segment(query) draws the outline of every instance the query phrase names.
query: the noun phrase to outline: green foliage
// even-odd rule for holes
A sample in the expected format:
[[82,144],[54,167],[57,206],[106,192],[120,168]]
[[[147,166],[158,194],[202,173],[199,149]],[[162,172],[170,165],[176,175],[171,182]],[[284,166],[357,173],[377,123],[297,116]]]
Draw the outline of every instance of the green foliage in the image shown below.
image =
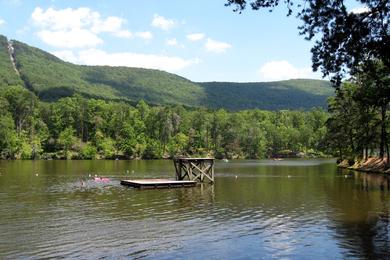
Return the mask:
[[[183,105],[189,107],[198,107],[202,106],[215,109],[222,108],[234,111],[253,108],[273,110],[286,109],[300,109],[309,110],[314,107],[326,107],[326,99],[334,93],[328,82],[316,80],[293,80],[263,83],[238,83],[220,82],[198,83],[192,82],[182,77],[162,71],[137,68],[98,66],[82,66],[65,62],[50,54],[41,50],[16,41],[13,42],[16,66],[20,74],[20,78],[14,71],[6,48],[8,45],[7,40],[2,35],[4,43],[0,43],[0,86],[23,85],[34,92],[41,100],[52,101],[78,94],[83,97],[116,101],[122,101],[133,104],[141,100],[154,105]],[[4,79],[2,84],[1,77],[12,77],[18,80]],[[5,51],[1,52],[1,45],[4,45]],[[3,53],[5,59],[1,59],[1,53]],[[82,110],[85,114],[89,111]]]
[[[102,158],[113,159],[119,157],[153,159],[177,156],[214,156],[218,158],[258,158],[271,157],[283,150],[289,150],[289,156],[308,151],[312,154],[321,154],[325,132],[324,124],[328,114],[319,108],[308,112],[286,110],[275,112],[256,110],[245,110],[237,112],[227,112],[226,110],[186,109],[180,106],[171,107],[149,106],[142,100],[135,107],[122,103],[92,99],[86,99],[78,95],[63,98],[51,104],[41,102],[25,89],[11,88],[5,90],[0,98],[2,114],[0,118],[0,145],[2,158],[21,158],[25,159],[42,158],[68,158],[89,159]],[[17,124],[21,125],[17,131]],[[22,119],[23,124],[18,123]]]
[[88,143],[82,147],[80,153],[80,159],[95,159],[97,154],[97,148],[91,144],[89,143]]
[[24,88],[20,86],[10,86],[2,89],[2,95],[8,102],[8,108],[14,118],[17,132],[20,134],[25,125],[32,126],[33,122],[34,113],[36,112],[36,107],[38,100],[36,96],[31,92]]
[[[368,62],[358,74],[348,83],[344,83],[337,91],[337,95],[329,100],[329,105],[330,117],[327,123],[327,144],[335,150],[340,159],[349,158],[366,158],[371,155],[379,156],[383,158],[390,155],[388,132],[390,131],[389,126],[389,117],[388,113],[390,100],[390,71],[380,62]],[[379,149],[379,153],[374,151]]]
[[115,143],[113,139],[109,138],[105,138],[101,140],[98,147],[97,147],[102,158],[112,159],[114,158],[116,154]]
[[[320,68],[324,76],[333,74],[333,80],[338,87],[342,82],[341,79],[349,74],[354,74],[358,71],[361,64],[366,62],[368,58],[382,61],[388,71],[390,68],[390,51],[389,36],[390,26],[389,22],[390,12],[390,1],[376,0],[362,0],[350,1],[342,0],[334,1],[312,0],[308,1],[296,0],[287,0],[283,1],[275,0],[226,0],[226,6],[232,5],[236,7],[234,10],[240,12],[246,8],[247,2],[254,10],[263,9],[271,9],[276,7],[280,4],[285,4],[290,16],[294,10],[303,23],[298,28],[301,35],[304,35],[307,40],[315,39],[314,45],[311,50],[312,54],[313,68],[316,72]],[[351,9],[354,5],[366,7],[362,12],[353,12]]]
[[74,129],[70,127],[66,127],[62,132],[60,132],[59,136],[58,141],[61,146],[62,150],[63,148],[65,158],[68,158],[69,156],[69,151],[74,143],[75,143],[76,139],[74,136]]
[[120,144],[120,148],[124,153],[125,155],[130,156],[130,157],[134,155],[136,146],[137,144],[135,132],[133,127],[128,123],[127,123],[123,125],[120,135],[121,137],[119,140]]
[[[44,100],[53,100],[78,93],[84,96],[98,98],[113,100],[135,101],[143,99],[150,103],[157,104],[161,103],[170,104],[189,104],[194,105],[199,104],[198,100],[204,98],[204,93],[199,85],[181,77],[162,71],[136,68],[98,66],[80,66],[65,62],[48,53],[19,42],[14,42],[15,54],[18,68],[25,83]],[[180,95],[177,94],[180,89]]]
[[172,157],[185,155],[186,151],[187,146],[188,148],[189,137],[183,133],[178,133],[177,135],[172,138],[168,145],[168,151],[170,156]]
[[[324,81],[302,80],[295,80],[267,83],[195,83],[178,76],[160,71],[135,68],[79,66],[65,62],[48,53],[19,42],[13,42],[15,62],[20,76],[14,71],[8,51],[8,40],[4,37],[0,37],[0,75],[0,158],[21,158],[25,159],[46,158],[79,158],[84,159],[107,158],[142,158],[149,159],[164,158],[181,155],[196,156],[214,156],[218,158],[259,158],[270,157],[282,150],[291,150],[294,154],[307,151],[318,153],[323,150],[324,123],[327,119],[327,114],[321,109],[303,112],[315,106],[324,106],[324,101],[331,93],[329,83]],[[274,112],[259,110],[242,110],[248,108],[259,108],[277,110],[289,108],[302,109],[302,111],[292,111],[286,110]]]
[[11,159],[15,158],[15,156],[18,150],[18,141],[19,141],[16,133],[13,120],[10,114],[6,115],[2,114],[1,116],[0,114],[0,158],[5,159]]
[[26,136],[22,136],[19,141],[19,148],[20,146],[19,155],[20,159],[32,159],[33,153],[33,146],[32,148],[33,143],[30,143],[27,137]]
[[163,154],[162,146],[157,140],[149,139],[148,139],[146,143],[146,147],[143,154],[143,158],[146,159],[157,159],[162,158]]
[[23,83],[19,76],[17,74],[13,67],[10,57],[9,48],[9,44],[7,38],[1,35],[0,36],[0,88],[7,86],[20,85],[24,84]]
[[326,107],[326,102],[327,98],[333,95],[333,90],[330,83],[322,80],[314,80],[299,79],[295,80],[291,80],[275,82],[244,83],[222,82],[215,82],[201,83],[205,90],[208,98],[203,103],[204,106],[214,108],[225,108],[231,110],[235,110],[250,109],[254,108],[270,110],[291,109],[303,109],[307,110],[316,107]]

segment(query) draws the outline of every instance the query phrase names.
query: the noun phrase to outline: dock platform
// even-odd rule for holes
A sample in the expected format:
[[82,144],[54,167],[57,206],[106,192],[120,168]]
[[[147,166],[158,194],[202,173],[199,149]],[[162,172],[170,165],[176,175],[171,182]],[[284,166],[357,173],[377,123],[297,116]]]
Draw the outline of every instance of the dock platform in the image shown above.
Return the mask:
[[189,187],[193,187],[197,185],[196,181],[185,180],[181,180],[159,179],[137,179],[135,180],[121,180],[121,184],[127,186],[138,188],[169,188]]

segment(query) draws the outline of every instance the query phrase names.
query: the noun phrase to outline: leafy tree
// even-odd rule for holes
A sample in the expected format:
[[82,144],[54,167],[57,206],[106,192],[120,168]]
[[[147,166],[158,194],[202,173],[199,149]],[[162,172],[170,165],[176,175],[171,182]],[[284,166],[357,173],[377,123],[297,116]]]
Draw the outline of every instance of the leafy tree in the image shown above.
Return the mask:
[[149,139],[146,142],[146,147],[143,154],[143,158],[146,159],[157,159],[162,158],[163,154],[162,146],[157,140]]
[[[19,157],[22,159],[32,159],[33,157],[33,150],[32,143],[30,143],[28,138],[25,134],[19,136],[18,153]],[[34,152],[36,152],[35,150]]]
[[97,148],[90,143],[88,143],[82,147],[80,153],[80,158],[83,159],[95,159],[97,154]]
[[21,134],[22,130],[31,128],[31,120],[34,114],[38,100],[34,94],[23,87],[19,86],[14,86],[6,88],[3,95],[7,100],[9,105],[9,109],[14,119],[17,133]]
[[188,148],[189,137],[183,133],[179,133],[171,139],[169,144],[168,145],[168,150],[171,157],[183,155],[185,155],[186,152]]
[[116,154],[115,145],[115,143],[113,139],[109,138],[104,138],[100,143],[99,148],[98,146],[99,151],[102,156],[102,158],[108,158],[106,159],[114,158]]
[[264,158],[266,155],[267,142],[264,131],[259,127],[254,126],[250,126],[250,128],[246,130],[246,134],[242,136],[243,149],[247,156],[245,157],[254,158]]
[[62,147],[64,152],[65,158],[68,158],[69,156],[69,151],[76,140],[76,138],[74,135],[74,129],[70,127],[66,127],[59,135],[59,143]]
[[18,150],[19,139],[18,138],[14,127],[14,123],[12,118],[10,115],[6,115],[2,114],[1,116],[0,114],[0,158],[5,159],[11,159],[15,158],[15,156]]
[[[379,60],[369,60],[359,68],[359,73],[356,74],[355,81],[361,87],[357,90],[356,99],[361,103],[365,102],[366,106],[374,106],[380,110],[380,147],[379,145],[380,153],[380,157],[384,159],[385,147],[387,151],[387,158],[390,158],[389,154],[387,126],[387,113],[390,101],[390,67],[385,66],[384,62]],[[365,120],[368,122],[369,119]]]
[[[294,154],[301,151],[318,151],[324,148],[319,145],[324,135],[324,125],[327,115],[322,109],[309,112],[299,111],[281,111],[277,112],[254,110],[231,112],[222,109],[215,111],[202,108],[194,109],[185,108],[181,106],[165,107],[150,106],[141,101],[136,107],[124,103],[85,98],[78,95],[61,99],[53,103],[44,103],[33,97],[34,106],[24,105],[29,103],[31,95],[29,91],[16,88],[5,88],[0,97],[0,148],[2,158],[22,158],[26,159],[41,158],[75,158],[86,159],[119,157],[153,159],[184,155],[214,156],[218,158],[260,158],[272,156],[285,149]],[[17,107],[33,112],[26,114],[19,134],[15,129],[20,116],[15,112]]]
[[300,34],[304,35],[307,40],[317,39],[311,51],[314,71],[321,69],[324,76],[331,74],[334,75],[333,79],[338,86],[341,82],[341,80],[349,70],[353,75],[359,65],[363,63],[368,59],[373,59],[382,60],[385,67],[390,68],[390,26],[389,22],[390,12],[390,2],[381,0],[356,0],[355,2],[366,7],[362,12],[354,12],[347,8],[348,1],[341,0],[337,1],[331,0],[317,0],[301,1],[287,0],[283,1],[275,0],[227,0],[226,6],[234,5],[236,11],[242,11],[248,3],[256,10],[265,8],[271,10],[282,3],[286,5],[288,10],[288,15],[290,15],[295,11],[303,23],[299,28]]
[[[385,149],[388,153],[388,149],[387,132],[387,127],[386,123],[387,117],[383,115],[383,108],[379,98],[375,101],[371,95],[375,86],[367,86],[368,81],[364,80],[360,81],[356,79],[350,83],[344,83],[337,91],[336,97],[332,98],[329,103],[330,118],[327,123],[328,129],[326,138],[331,146],[338,152],[340,158],[347,156],[350,158],[360,157],[361,158],[368,158],[368,150],[374,150],[379,147],[379,156],[383,158]],[[360,75],[365,78],[368,75]]]

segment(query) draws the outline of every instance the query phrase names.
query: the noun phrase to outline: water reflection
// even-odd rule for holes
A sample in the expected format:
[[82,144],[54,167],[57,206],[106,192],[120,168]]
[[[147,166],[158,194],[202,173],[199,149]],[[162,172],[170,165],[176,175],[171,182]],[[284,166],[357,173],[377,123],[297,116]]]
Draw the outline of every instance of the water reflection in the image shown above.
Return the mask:
[[332,227],[336,230],[335,237],[347,251],[345,256],[350,257],[350,256],[362,258],[386,258],[390,256],[390,229],[389,222],[390,218],[389,211],[390,202],[389,198],[390,192],[388,188],[389,182],[389,176],[383,175],[362,173],[345,170],[339,170],[337,176],[340,178],[335,178],[331,185],[326,185],[326,192],[328,196],[329,212],[329,217],[332,221]]
[[[333,160],[287,160],[278,162],[263,160],[259,161],[232,161],[228,163],[217,163],[215,185],[204,184],[194,188],[151,190],[139,190],[120,186],[120,178],[172,177],[174,172],[172,163],[168,161],[36,161],[0,162],[0,222],[2,234],[0,238],[0,258],[139,258],[143,257],[168,259],[177,258],[317,258],[323,255],[327,258],[386,258],[389,253],[389,177],[341,171],[335,168]],[[94,174],[110,178],[110,182],[94,182]]]

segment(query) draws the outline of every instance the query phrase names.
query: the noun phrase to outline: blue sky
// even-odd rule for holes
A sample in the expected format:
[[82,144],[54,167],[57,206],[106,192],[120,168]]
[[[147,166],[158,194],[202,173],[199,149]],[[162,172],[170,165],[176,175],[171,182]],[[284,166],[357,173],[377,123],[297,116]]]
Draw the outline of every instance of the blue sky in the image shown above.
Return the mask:
[[108,1],[100,0],[90,1],[60,0],[33,1],[13,0],[0,0],[0,33],[11,39],[15,39],[48,51],[67,61],[80,64],[95,65],[130,66],[160,69],[180,75],[194,81],[232,81],[247,82],[280,80],[292,78],[321,78],[321,74],[311,72],[311,57],[310,50],[312,43],[304,40],[298,33],[297,27],[301,22],[293,17],[286,17],[287,10],[282,6],[273,12],[248,10],[240,14],[232,12],[232,8],[224,6],[225,0],[206,0],[188,1],[178,0]]

